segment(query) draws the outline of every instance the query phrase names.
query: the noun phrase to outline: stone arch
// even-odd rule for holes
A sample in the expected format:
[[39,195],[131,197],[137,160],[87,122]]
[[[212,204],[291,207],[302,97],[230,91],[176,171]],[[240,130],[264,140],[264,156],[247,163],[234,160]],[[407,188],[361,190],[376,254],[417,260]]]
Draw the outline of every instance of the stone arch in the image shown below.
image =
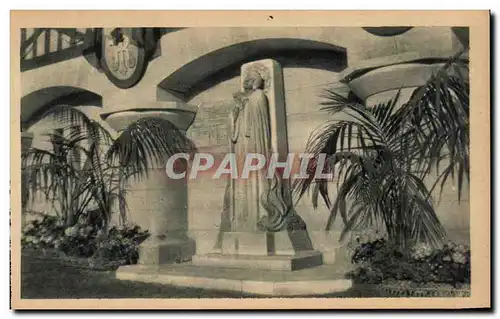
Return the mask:
[[202,91],[223,81],[239,75],[239,67],[246,62],[268,58],[272,58],[278,61],[284,67],[288,66],[314,68],[324,68],[339,72],[347,66],[347,56],[346,49],[329,43],[297,38],[266,38],[236,43],[217,49],[199,57],[184,65],[162,80],[158,85],[157,96],[158,100],[175,100],[188,101]]
[[63,104],[73,106],[87,106],[102,107],[102,99],[101,95],[95,93],[85,89],[69,86],[55,86],[37,90],[28,94],[21,98],[21,127],[23,131],[38,121],[43,114],[52,107]]

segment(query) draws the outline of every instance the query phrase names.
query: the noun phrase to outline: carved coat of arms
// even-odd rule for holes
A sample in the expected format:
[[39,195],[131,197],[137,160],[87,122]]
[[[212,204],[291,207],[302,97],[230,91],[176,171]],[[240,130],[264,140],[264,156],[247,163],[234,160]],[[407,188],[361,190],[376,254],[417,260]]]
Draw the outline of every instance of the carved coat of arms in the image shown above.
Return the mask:
[[147,62],[145,57],[144,48],[138,44],[132,35],[132,28],[116,28],[112,29],[104,29],[102,43],[102,56],[104,69],[108,78],[116,85],[121,88],[129,88],[135,85],[141,78],[147,66]]

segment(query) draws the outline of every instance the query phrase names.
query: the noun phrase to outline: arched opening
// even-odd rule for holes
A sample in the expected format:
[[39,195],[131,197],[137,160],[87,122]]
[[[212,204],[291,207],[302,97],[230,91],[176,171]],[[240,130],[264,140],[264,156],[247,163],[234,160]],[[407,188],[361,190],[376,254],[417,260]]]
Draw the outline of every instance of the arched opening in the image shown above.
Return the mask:
[[268,38],[238,43],[213,51],[185,65],[164,79],[158,86],[158,100],[179,99],[183,101],[188,101],[201,92],[212,86],[239,75],[239,67],[243,64],[250,61],[271,58],[276,60],[284,67],[301,67],[317,69],[325,69],[338,72],[344,69],[347,63],[347,54],[345,48],[322,42],[295,38]]
[[96,93],[80,88],[68,86],[55,86],[41,89],[33,92],[21,98],[21,129],[24,131],[39,120],[47,110],[57,105],[84,106],[102,107],[102,97]]

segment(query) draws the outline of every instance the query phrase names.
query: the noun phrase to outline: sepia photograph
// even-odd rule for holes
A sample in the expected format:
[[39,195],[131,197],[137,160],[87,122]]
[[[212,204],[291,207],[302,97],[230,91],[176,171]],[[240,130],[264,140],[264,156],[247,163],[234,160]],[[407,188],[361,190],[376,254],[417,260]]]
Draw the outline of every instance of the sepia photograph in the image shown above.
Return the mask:
[[264,308],[422,308],[490,306],[490,192],[489,15],[489,11],[444,12],[440,20],[438,12],[300,12],[153,12],[111,12],[108,21],[105,12],[11,12],[12,118],[11,271],[14,308],[122,308]]

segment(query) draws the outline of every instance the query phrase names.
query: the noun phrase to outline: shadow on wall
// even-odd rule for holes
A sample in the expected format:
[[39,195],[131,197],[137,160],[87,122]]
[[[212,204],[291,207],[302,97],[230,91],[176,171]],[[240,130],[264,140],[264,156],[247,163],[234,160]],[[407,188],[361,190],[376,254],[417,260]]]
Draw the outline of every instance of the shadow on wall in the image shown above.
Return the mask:
[[330,51],[322,51],[302,50],[300,51],[285,51],[269,53],[270,54],[263,53],[253,56],[232,65],[209,76],[189,89],[186,95],[186,99],[189,100],[212,87],[223,82],[239,76],[241,72],[240,68],[242,64],[263,59],[273,59],[279,62],[283,68],[302,68],[326,70],[335,72],[339,72],[346,68],[347,65],[345,60]]
[[38,90],[27,95],[21,98],[21,127],[23,130],[37,122],[50,108],[59,105],[82,106],[90,105],[93,106],[102,107],[102,97],[96,93],[80,88],[69,86],[58,86],[54,87],[50,87]]
[[270,58],[274,59],[280,63],[282,67],[308,68],[328,70],[338,72],[347,67],[347,54],[345,48],[322,42],[300,39],[278,38],[262,39],[234,44],[209,53],[185,65],[166,78],[158,85],[159,91],[164,90],[184,101],[188,101],[201,92],[226,80],[239,76],[241,65],[251,61]]

